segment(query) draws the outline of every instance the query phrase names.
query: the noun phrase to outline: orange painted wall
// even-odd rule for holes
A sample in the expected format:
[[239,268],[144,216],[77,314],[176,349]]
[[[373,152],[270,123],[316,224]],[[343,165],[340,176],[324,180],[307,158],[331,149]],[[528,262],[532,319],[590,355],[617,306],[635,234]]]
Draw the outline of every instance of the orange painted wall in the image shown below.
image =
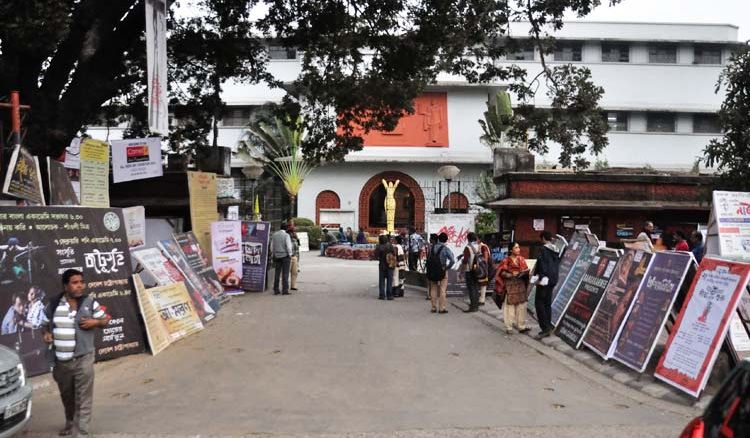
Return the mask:
[[393,132],[372,131],[363,137],[365,146],[396,146],[419,147],[449,147],[447,107],[447,92],[429,92],[421,95],[415,99],[414,106],[415,114],[407,115],[402,118]]

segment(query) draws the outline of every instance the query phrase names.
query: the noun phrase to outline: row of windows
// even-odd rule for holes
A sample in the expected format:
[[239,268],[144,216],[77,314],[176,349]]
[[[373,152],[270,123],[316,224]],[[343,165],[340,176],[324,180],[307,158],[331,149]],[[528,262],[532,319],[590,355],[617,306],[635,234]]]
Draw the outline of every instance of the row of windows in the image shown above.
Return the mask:
[[[601,43],[601,61],[609,63],[630,63],[630,45],[626,43]],[[674,44],[657,44],[648,46],[648,62],[663,64],[678,63],[678,46]],[[700,44],[693,47],[693,64],[704,64],[713,65],[722,63],[722,45]],[[553,56],[555,61],[570,62],[583,62],[583,42],[566,42],[557,43]],[[526,48],[507,55],[506,60],[520,60],[531,61],[535,59],[535,48]]]
[[[677,114],[664,112],[646,112],[646,132],[676,132],[676,124]],[[693,133],[716,134],[721,133],[721,128],[718,115],[709,113],[696,113],[692,115]],[[629,117],[631,113],[619,111],[620,112],[607,112],[606,115],[610,131],[625,132],[630,130]]]

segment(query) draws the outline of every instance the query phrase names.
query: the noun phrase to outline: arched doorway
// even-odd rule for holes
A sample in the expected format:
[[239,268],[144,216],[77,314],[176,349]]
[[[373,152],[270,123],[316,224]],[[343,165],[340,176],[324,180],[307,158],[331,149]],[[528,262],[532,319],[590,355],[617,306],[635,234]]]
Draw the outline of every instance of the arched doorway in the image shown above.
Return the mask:
[[359,226],[365,229],[373,231],[386,228],[386,217],[384,208],[385,190],[382,184],[382,180],[391,181],[399,180],[400,182],[395,194],[396,202],[396,228],[403,228],[413,225],[419,230],[424,230],[425,215],[424,198],[422,190],[414,179],[404,173],[392,171],[386,171],[378,174],[369,179],[360,193],[359,208]]
[[468,211],[469,206],[469,202],[466,196],[459,192],[453,192],[449,195],[445,196],[442,202],[442,208],[457,212],[462,211]]
[[316,216],[315,220],[316,224],[320,225],[320,213],[321,209],[340,209],[340,198],[334,191],[326,190],[319,193],[316,198]]

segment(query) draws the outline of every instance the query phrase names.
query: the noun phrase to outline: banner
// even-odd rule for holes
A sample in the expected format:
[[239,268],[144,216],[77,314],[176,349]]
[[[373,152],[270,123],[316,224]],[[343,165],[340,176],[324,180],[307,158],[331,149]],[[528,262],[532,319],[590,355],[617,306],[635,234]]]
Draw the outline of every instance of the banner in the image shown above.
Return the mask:
[[167,80],[168,76],[167,67],[166,25],[167,5],[167,0],[145,0],[146,27],[146,45],[148,85],[148,123],[150,132],[165,135],[169,132],[168,111]]
[[737,192],[713,191],[713,205],[708,228],[706,243],[707,254],[715,254],[725,258],[730,259],[750,261],[750,192]]
[[62,163],[50,157],[46,157],[47,163],[49,190],[50,194],[49,205],[58,206],[75,206],[79,205],[78,197],[74,189],[67,171]]
[[196,172],[187,172],[190,204],[190,211],[192,230],[201,246],[204,250],[209,252],[207,255],[210,259],[211,243],[210,236],[211,224],[218,219],[218,210],[216,180],[216,174],[212,173]]
[[93,207],[109,207],[109,146],[107,143],[89,138],[85,138],[80,145],[80,202],[82,206]]
[[308,252],[310,251],[309,242],[309,236],[307,232],[296,232],[297,236],[299,240],[299,251],[302,252]]
[[721,260],[706,256],[702,260],[666,345],[664,353],[658,363],[655,373],[657,378],[696,397],[704,388],[727,332],[731,319],[735,314],[738,303],[750,279],[750,264]]
[[269,254],[270,222],[253,222],[243,221],[241,226],[242,230],[242,257],[243,270],[241,283],[244,290],[248,291],[261,292],[265,290],[266,284],[266,278]]
[[583,339],[583,344],[606,360],[613,354],[615,338],[636,295],[645,274],[653,257],[652,253],[634,249],[626,249],[615,270],[614,276],[607,287],[600,305],[595,314]]
[[647,366],[664,325],[668,317],[688,271],[693,263],[692,254],[680,252],[660,252],[655,254],[638,291],[635,299],[615,339],[615,349],[612,357],[629,367],[642,373]]
[[112,150],[112,160],[113,182],[116,183],[128,181],[158,177],[163,175],[161,148],[161,140],[158,136],[149,138],[118,140],[110,142]]
[[587,242],[581,246],[578,240],[573,240],[571,248],[576,252],[580,247],[580,252],[576,261],[564,281],[561,287],[553,298],[551,312],[551,320],[553,325],[557,326],[584,275],[588,268],[591,260],[598,250],[598,242],[595,235],[587,234],[586,236]]
[[[215,314],[221,306],[219,300],[215,298],[211,292],[211,287],[207,284],[206,280],[193,269],[174,238],[161,240],[157,244],[167,258],[172,261],[182,274],[187,282],[191,285],[193,289],[199,292],[205,301]],[[206,318],[210,317],[207,313]]]
[[467,237],[469,232],[474,231],[475,221],[474,215],[470,214],[443,214],[431,213],[427,215],[427,234],[434,234],[446,233],[448,237],[447,247],[451,249],[455,257],[462,255],[464,249],[468,243]]
[[65,159],[63,163],[64,166],[67,171],[77,199],[80,205],[80,146],[82,139],[79,137],[74,137],[65,151]]
[[206,301],[200,291],[196,288],[196,284],[188,280],[171,260],[158,248],[148,248],[134,251],[133,250],[132,254],[138,262],[154,279],[158,285],[163,286],[180,282],[184,282],[200,319],[205,322],[209,321],[215,317],[215,311]]
[[9,162],[3,186],[3,193],[11,196],[29,201],[36,204],[44,205],[45,201],[42,189],[42,183],[38,160],[30,152],[18,144],[13,151],[11,158]]
[[241,288],[241,280],[243,271],[242,234],[242,225],[240,221],[217,221],[212,224],[212,265],[222,285],[225,289],[229,295],[245,293]]
[[593,317],[599,306],[605,291],[612,277],[620,255],[616,250],[600,249],[592,259],[567,308],[563,315],[557,328],[557,336],[574,348],[578,349]]
[[193,270],[204,279],[209,292],[213,298],[217,300],[221,303],[226,302],[229,298],[225,293],[216,273],[213,268],[212,263],[209,263],[209,256],[204,249],[198,242],[193,232],[174,234],[173,237]]
[[128,237],[128,245],[131,250],[143,247],[145,245],[146,237],[146,227],[145,208],[142,206],[135,206],[122,209],[125,225],[126,233]]
[[146,289],[137,273],[133,277],[140,309],[145,325],[150,348],[153,355],[157,354],[173,343],[203,329],[203,325],[194,308],[184,283],[180,282],[154,288]]
[[136,298],[130,286],[131,271],[123,220],[119,209],[97,209],[74,207],[0,207],[0,306],[6,310],[0,331],[0,343],[16,350],[23,359],[28,375],[36,375],[49,371],[48,349],[42,340],[41,326],[46,320],[44,309],[51,299],[61,293],[61,274],[71,267],[83,272],[87,287],[86,292],[98,301],[112,318],[108,326],[95,332],[96,359],[104,360],[144,351],[143,336],[138,318]]

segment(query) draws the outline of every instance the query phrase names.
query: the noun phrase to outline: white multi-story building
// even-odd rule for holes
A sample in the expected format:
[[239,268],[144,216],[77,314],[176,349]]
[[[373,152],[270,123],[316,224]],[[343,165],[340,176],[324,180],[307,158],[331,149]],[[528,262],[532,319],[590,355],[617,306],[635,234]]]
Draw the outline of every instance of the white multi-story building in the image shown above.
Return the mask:
[[[624,23],[608,22],[569,22],[556,34],[558,48],[544,59],[549,66],[571,63],[590,68],[594,81],[606,90],[600,106],[606,111],[610,126],[609,145],[602,155],[590,158],[613,167],[652,167],[657,169],[686,170],[692,169],[707,143],[721,132],[716,116],[724,96],[714,92],[718,78],[733,49],[739,46],[736,26],[724,24]],[[463,208],[478,201],[473,187],[481,172],[491,168],[492,154],[479,140],[482,133],[478,120],[482,119],[488,98],[505,86],[501,83],[478,85],[468,83],[461,78],[443,75],[415,103],[416,114],[404,118],[395,132],[368,134],[363,150],[349,154],[343,162],[318,168],[306,179],[298,199],[298,215],[324,223],[375,229],[385,227],[382,180],[401,180],[397,195],[397,226],[424,226],[426,213],[447,205],[448,189],[436,171],[442,165],[453,164],[462,171],[451,185],[453,199],[452,207]],[[223,98],[229,106],[220,131],[220,145],[235,147],[253,110],[258,105],[281,99],[281,91],[256,86],[227,84]],[[293,81],[300,71],[300,61],[295,51],[272,47],[270,69],[279,80]],[[526,67],[531,78],[541,69],[539,51],[528,49],[508,56],[504,62]],[[537,157],[537,165],[556,165],[559,149],[552,146],[548,154]],[[528,23],[513,23],[510,31],[515,38],[528,36]],[[539,107],[550,106],[543,86],[538,92],[535,103]]]

